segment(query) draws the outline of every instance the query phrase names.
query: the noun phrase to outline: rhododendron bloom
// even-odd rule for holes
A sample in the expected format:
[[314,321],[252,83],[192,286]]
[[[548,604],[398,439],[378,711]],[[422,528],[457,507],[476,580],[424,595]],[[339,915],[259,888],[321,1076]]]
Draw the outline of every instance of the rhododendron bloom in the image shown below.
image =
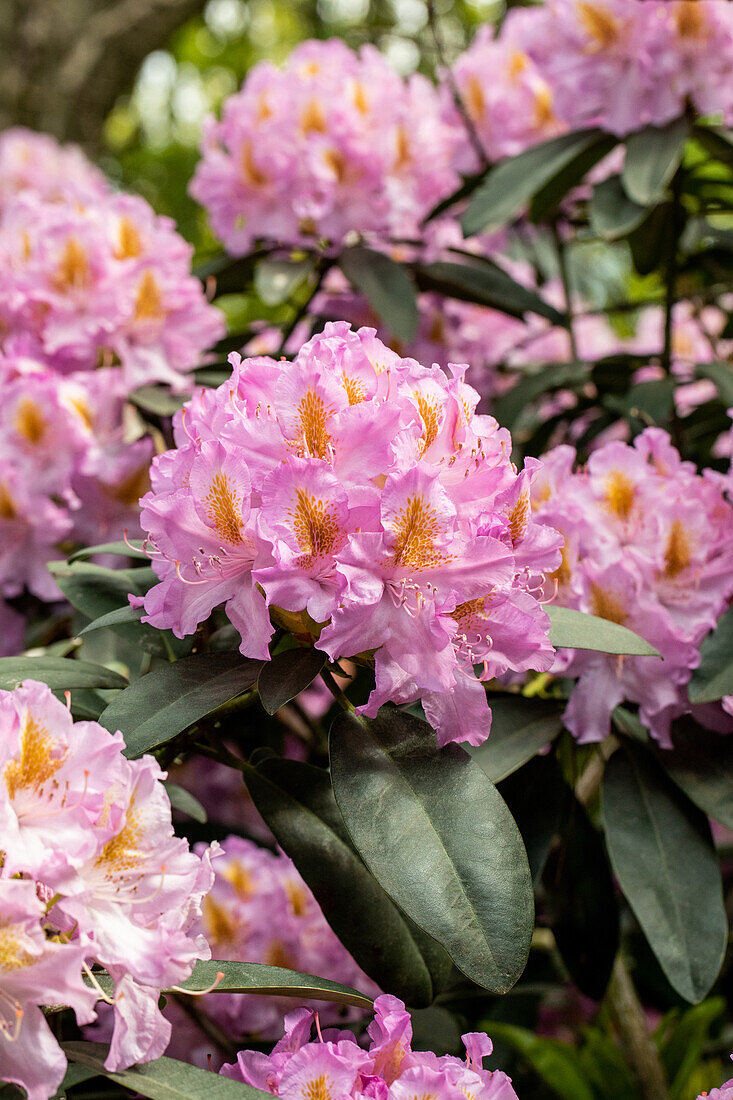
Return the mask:
[[488,734],[490,714],[473,666],[482,664],[485,677],[551,666],[547,616],[536,599],[543,573],[557,569],[561,539],[550,527],[538,528],[531,516],[530,499],[536,461],[519,474],[510,461],[511,439],[492,417],[475,414],[478,394],[463,381],[464,368],[427,368],[388,349],[369,328],[355,331],[339,321],[304,345],[293,363],[232,357],[234,376],[214,393],[200,395],[175,419],[177,450],[155,458],[151,472],[152,491],[143,499],[142,524],[149,534],[152,563],[160,581],[144,598],[146,621],[188,635],[222,602],[242,637],[241,652],[266,659],[274,622],[282,624],[335,659],[373,653],[377,683],[364,713],[373,714],[386,699],[407,703],[422,698],[443,743],[453,740],[480,743]]
[[665,432],[647,428],[631,446],[618,442],[607,443],[592,454],[586,470],[573,471],[574,450],[563,446],[545,455],[534,494],[535,515],[556,527],[566,536],[560,567],[547,583],[556,586],[556,603],[589,612],[635,630],[657,648],[663,657],[616,657],[581,651],[558,653],[556,671],[579,678],[565,713],[566,726],[582,741],[600,740],[608,733],[612,708],[625,699],[639,704],[640,717],[660,744],[669,746],[671,719],[691,709],[684,689],[699,661],[699,645],[727,606],[733,592],[733,511],[714,479],[698,475],[691,463],[683,462]]
[[[194,856],[185,840],[174,837],[163,774],[151,756],[128,762],[121,734],[111,734],[95,722],[73,722],[67,710],[45,685],[27,680],[13,692],[0,692],[0,1078],[22,1084],[36,1100],[52,1095],[63,1076],[65,1060],[36,1006],[65,1004],[75,1008],[80,1024],[94,1019],[93,1006],[103,992],[91,976],[91,964],[103,965],[114,981],[114,1028],[106,1066],[113,1070],[161,1056],[170,1036],[170,1026],[158,1009],[160,989],[187,979],[196,960],[209,957],[208,944],[192,929],[201,912],[202,899],[214,880],[208,851]],[[42,1052],[27,1065],[30,1049]],[[85,972],[93,988],[81,981]]]
[[336,245],[351,231],[380,236],[415,236],[422,218],[459,180],[450,165],[452,130],[442,121],[437,93],[427,80],[417,74],[405,82],[375,48],[366,45],[356,54],[339,40],[303,42],[292,52],[282,70],[265,61],[253,67],[240,91],[225,101],[221,120],[207,119],[201,159],[191,184],[191,194],[207,208],[213,227],[230,253],[245,254],[257,239],[274,240],[281,244],[315,244],[321,237]]
[[49,134],[39,133],[20,127],[13,127],[0,132],[0,210],[20,192],[31,191],[49,201],[63,201],[73,194],[77,200],[92,201],[110,193],[110,185],[103,173],[92,164],[78,147],[71,145],[61,145]]
[[412,1021],[402,1002],[394,996],[382,995],[374,1001],[375,1018],[366,1029],[371,1043],[365,1051],[349,1031],[326,1030],[315,1043],[310,1041],[314,1013],[302,1009],[290,1013],[285,1020],[285,1036],[278,1042],[269,1056],[253,1051],[241,1051],[235,1064],[222,1066],[221,1074],[288,1100],[300,1100],[307,1096],[362,1096],[383,1100],[411,1100],[416,1096],[429,1096],[441,1100],[459,1100],[468,1096],[489,1100],[517,1100],[510,1078],[501,1071],[486,1071],[482,1060],[493,1051],[490,1039],[484,1033],[468,1033],[462,1036],[466,1052],[466,1060],[448,1055],[438,1057],[433,1052],[412,1051]]

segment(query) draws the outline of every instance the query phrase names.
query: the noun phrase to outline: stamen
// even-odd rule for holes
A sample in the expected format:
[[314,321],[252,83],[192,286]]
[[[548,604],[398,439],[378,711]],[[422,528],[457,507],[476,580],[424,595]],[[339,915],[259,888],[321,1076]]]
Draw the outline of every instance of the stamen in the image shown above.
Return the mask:
[[225,976],[224,972],[218,971],[215,979],[210,986],[200,990],[189,990],[179,986],[171,986],[167,988],[171,991],[188,996],[203,996],[213,991],[218,986]]
[[314,1014],[316,1028],[319,1040],[322,1045],[324,1041],[321,1030],[319,1016],[317,1010]]
[[175,565],[176,574],[182,583],[194,586],[209,583],[206,579],[196,581],[192,581],[184,577],[181,572],[181,562],[176,560]]
[[109,1005],[114,1005],[120,998],[122,994],[119,994],[112,998],[104,991],[92,971],[85,962],[82,962],[82,968],[89,980],[99,999]]

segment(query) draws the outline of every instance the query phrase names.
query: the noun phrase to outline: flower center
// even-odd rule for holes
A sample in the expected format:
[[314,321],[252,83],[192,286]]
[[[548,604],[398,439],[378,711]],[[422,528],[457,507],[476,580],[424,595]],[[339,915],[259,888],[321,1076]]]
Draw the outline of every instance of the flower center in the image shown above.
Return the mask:
[[411,569],[423,569],[442,564],[451,559],[436,549],[435,543],[441,532],[441,525],[437,512],[427,504],[422,496],[417,495],[408,498],[405,507],[396,517],[393,562],[394,566],[405,566]]
[[592,583],[590,588],[591,602],[593,613],[597,616],[620,625],[624,625],[627,615],[625,604],[619,596],[604,589],[600,585]]
[[68,748],[62,751],[47,729],[29,714],[26,718],[20,741],[20,750],[19,757],[8,762],[5,768],[5,781],[9,796],[12,800],[22,790],[32,789],[39,790],[56,775],[63,765],[68,754]]
[[241,525],[241,509],[237,508],[236,496],[227,476],[220,472],[213,477],[207,497],[205,502],[207,506],[207,516],[222,540],[231,544],[237,544],[243,541],[240,529]]
[[38,405],[30,397],[25,397],[18,403],[14,424],[16,432],[23,437],[33,446],[39,445],[43,440],[47,427],[46,421]]
[[605,502],[608,509],[622,520],[628,520],[634,502],[636,491],[633,481],[620,470],[613,470],[605,481]]

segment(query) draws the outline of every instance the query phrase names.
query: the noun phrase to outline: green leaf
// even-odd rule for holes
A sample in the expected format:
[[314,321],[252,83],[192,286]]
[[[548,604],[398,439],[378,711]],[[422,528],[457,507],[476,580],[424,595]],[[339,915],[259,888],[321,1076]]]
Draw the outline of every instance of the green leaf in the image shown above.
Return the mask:
[[527,206],[531,198],[580,155],[607,137],[598,128],[563,135],[532,147],[516,156],[505,160],[490,171],[484,182],[477,189],[462,220],[463,234],[468,237],[478,233],[500,228],[513,219]]
[[95,620],[128,604],[128,594],[144,595],[152,584],[156,583],[157,579],[152,569],[143,567],[124,570],[114,570],[86,562],[65,563],[51,562],[48,567],[60,589],[72,605],[91,620]]
[[530,205],[529,216],[531,221],[538,222],[554,215],[562,201],[571,189],[581,184],[588,172],[618,145],[618,139],[611,135],[606,135],[581,151],[543,186],[533,197]]
[[700,648],[701,659],[700,664],[694,671],[688,687],[689,698],[692,703],[704,703],[713,702],[725,696],[733,693],[733,608],[729,608],[719,620],[716,628],[705,637]]
[[101,715],[99,721],[109,732],[122,731],[126,744],[125,756],[135,758],[164,744],[218,707],[253,687],[263,662],[243,658],[239,653],[220,652],[209,654],[196,654],[157,668],[133,683],[117,696]]
[[330,743],[333,788],[343,819],[360,854],[385,891],[415,923],[441,944],[464,974],[483,987],[499,993],[510,989],[522,972],[528,955],[533,923],[533,898],[530,872],[520,834],[502,798],[481,769],[455,744],[436,750],[433,730],[418,719],[397,710],[388,710],[370,722],[342,713],[332,725]]
[[69,1060],[91,1069],[133,1092],[153,1100],[261,1100],[271,1094],[218,1074],[167,1057],[115,1072],[106,1069],[103,1064],[110,1048],[105,1044],[76,1041],[62,1044],[62,1049]]
[[258,296],[265,305],[273,307],[287,302],[313,271],[313,262],[309,260],[300,262],[264,259],[256,266],[254,274],[254,287]]
[[509,315],[521,318],[529,312],[539,315],[558,325],[566,323],[564,316],[541,298],[538,294],[519,283],[496,265],[488,263],[454,263],[441,261],[425,265],[417,265],[414,270],[417,283],[421,290],[437,292],[445,296],[476,303],[499,310]]
[[583,1071],[594,1090],[597,1100],[641,1100],[641,1096],[626,1064],[622,1052],[612,1039],[598,1028],[585,1028],[583,1037],[584,1041],[579,1054],[579,1061]]
[[347,278],[357,290],[361,292],[392,334],[399,339],[408,342],[414,339],[418,329],[419,316],[415,286],[406,268],[386,255],[361,246],[357,246],[344,250],[339,259],[339,265]]
[[[196,992],[207,990],[216,982],[214,993],[241,993],[291,997],[302,999],[326,1001],[371,1010],[373,1003],[371,998],[348,986],[327,979],[281,967],[235,961],[217,960],[208,960],[196,962],[192,975],[175,988]],[[224,977],[217,981],[220,972]]]
[[131,539],[129,543],[122,541],[105,543],[82,548],[74,552],[68,559],[69,564],[98,555],[107,554],[137,559],[148,559],[148,555],[142,550],[142,541]]
[[605,653],[644,656],[660,656],[659,652],[636,633],[621,625],[593,615],[560,606],[548,605],[546,609],[551,619],[550,642],[557,648],[585,649]]
[[587,381],[589,372],[588,367],[580,363],[562,363],[545,365],[519,379],[506,394],[497,399],[493,406],[493,413],[501,424],[513,431],[517,421],[529,405],[545,394],[557,389],[572,388],[577,389]]
[[499,789],[519,829],[527,854],[533,882],[539,884],[555,835],[559,830],[567,800],[568,790],[559,765],[553,754],[535,757],[500,783]]
[[65,1094],[66,1090],[74,1085],[80,1084],[99,1076],[99,1072],[95,1069],[83,1066],[79,1064],[69,1063],[63,1080],[58,1090],[52,1100],[60,1100]]
[[647,127],[630,135],[626,141],[625,160],[621,178],[624,189],[631,200],[644,207],[663,199],[668,185],[681,161],[689,131],[688,120],[683,116],[661,127]]
[[670,1100],[686,1100],[691,1094],[689,1087],[691,1077],[703,1054],[712,1025],[725,1013],[726,1003],[724,999],[716,997],[707,1000],[686,1010],[679,1021],[674,1025],[660,1049],[660,1055],[667,1078],[670,1082]]
[[412,1005],[428,1005],[433,998],[434,990],[429,969],[402,915],[367,869],[354,849],[336,804],[327,771],[294,761],[267,759],[256,769],[248,767],[245,772],[247,788],[258,810],[312,891],[332,928],[360,965],[379,985]]
[[585,1077],[577,1051],[572,1047],[557,1040],[535,1036],[530,1030],[507,1023],[491,1021],[489,1028],[492,1037],[505,1043],[524,1057],[543,1081],[563,1100],[594,1100],[593,1093]]
[[133,608],[128,604],[99,617],[78,632],[79,637],[90,632],[108,627],[136,622],[140,622],[145,612],[143,608]]
[[468,750],[474,761],[478,763],[493,783],[498,783],[523,765],[554,739],[562,729],[562,706],[555,702],[526,698],[520,695],[489,695],[492,719],[490,736],[484,744]]
[[665,422],[672,412],[677,381],[673,378],[662,378],[638,383],[632,386],[625,397],[623,404],[627,415],[636,417],[649,418],[658,424]]
[[709,126],[697,122],[694,128],[694,135],[712,157],[733,167],[733,140],[731,140],[731,131],[721,127]]
[[122,676],[100,665],[68,658],[45,656],[21,656],[0,658],[0,689],[13,690],[25,679],[37,680],[56,690],[64,691],[76,688],[127,688],[127,682]]
[[581,992],[596,1000],[603,999],[610,977],[619,941],[619,922],[613,882],[604,846],[600,836],[591,823],[583,806],[567,788],[566,817],[559,846],[550,855],[543,879],[547,891],[551,925],[559,951],[570,975]]
[[719,974],[727,942],[727,920],[723,904],[721,876],[706,817],[689,802],[643,750],[629,744],[612,756],[605,769],[602,787],[603,818],[608,849],[614,873],[670,984],[686,1001],[697,1002],[703,998]]
[[696,364],[696,373],[698,377],[710,379],[715,385],[722,401],[729,405],[733,405],[733,366],[728,362],[713,362],[713,363]]
[[140,387],[129,395],[129,401],[145,412],[161,417],[168,417],[172,416],[181,409],[188,399],[187,394],[173,394],[167,386],[147,385]]
[[662,203],[651,208],[643,221],[627,237],[636,271],[645,277],[658,269],[667,256],[672,235],[672,203]]
[[208,820],[206,811],[199,801],[186,789],[176,784],[166,781],[164,785],[172,807],[185,815],[204,825]]
[[326,661],[326,654],[312,647],[290,649],[278,654],[263,666],[258,679],[258,689],[261,702],[266,711],[271,715],[309,686],[322,669]]
[[672,732],[673,748],[669,750],[652,747],[655,755],[672,779],[698,807],[711,817],[729,828],[733,828],[733,738],[704,728],[687,715],[674,722]]
[[589,203],[589,218],[591,227],[596,234],[606,240],[616,240],[622,238],[639,226],[647,214],[647,208],[636,203],[627,196],[622,186],[620,176],[614,175],[603,181],[595,187]]

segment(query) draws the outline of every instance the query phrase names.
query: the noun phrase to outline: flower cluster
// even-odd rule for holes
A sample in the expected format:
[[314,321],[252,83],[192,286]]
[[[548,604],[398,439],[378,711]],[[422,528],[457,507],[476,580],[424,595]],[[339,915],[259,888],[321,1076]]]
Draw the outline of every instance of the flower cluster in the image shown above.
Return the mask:
[[[565,725],[583,742],[598,741],[608,734],[612,709],[624,700],[639,704],[640,718],[661,745],[670,746],[670,721],[691,708],[684,689],[699,661],[699,646],[733,596],[733,507],[727,503],[715,479],[698,475],[692,463],[683,462],[664,430],[647,428],[630,446],[620,442],[607,443],[592,454],[586,469],[574,470],[575,451],[563,445],[545,455],[532,498],[536,519],[559,528],[565,538],[561,565],[547,584],[555,586],[557,604],[585,611],[631,628],[655,646],[663,657],[616,657],[582,651],[559,652],[554,672],[578,678],[565,713]],[[701,721],[724,729],[725,716],[699,707]]]
[[[341,982],[374,997],[378,991],[350,956],[327,924],[315,899],[287,856],[270,852],[249,841],[233,836],[222,842],[223,854],[215,860],[215,880],[212,890],[204,900],[200,927],[210,946],[213,957],[280,966]],[[203,999],[203,1008],[236,1040],[249,1033],[272,1039],[281,1034],[282,1020],[288,1004],[287,999],[233,994],[225,997],[215,994]],[[327,1004],[320,1007],[320,1020],[333,1024],[345,1018],[343,1008],[334,1004]]]
[[[648,125],[660,126],[683,114],[689,101],[699,114],[720,114],[728,123],[733,117],[733,8],[714,0],[549,0],[543,5],[511,11],[504,23],[498,41],[505,45],[505,69],[521,73],[506,100],[531,120],[536,118],[524,103],[541,79],[540,118],[550,120],[537,136],[550,136],[555,115],[565,130],[597,125],[619,136]],[[468,100],[480,108],[484,102],[491,127],[495,65],[469,67],[464,61],[463,68],[477,79]],[[502,137],[508,130],[497,110],[497,127]],[[490,49],[490,45],[481,40],[475,51]]]
[[482,1060],[492,1052],[492,1042],[485,1033],[468,1033],[462,1036],[466,1052],[465,1060],[457,1057],[411,1050],[412,1021],[402,1002],[392,995],[382,995],[374,1001],[375,1017],[367,1028],[370,1044],[366,1050],[359,1046],[350,1031],[319,1031],[318,1042],[310,1042],[314,1012],[301,1008],[285,1017],[285,1034],[269,1056],[253,1051],[240,1052],[236,1063],[224,1066],[220,1073],[287,1100],[299,1100],[303,1096],[368,1097],[372,1100],[411,1100],[416,1096],[429,1096],[438,1100],[459,1100],[468,1096],[483,1100],[517,1100],[510,1078],[501,1071],[486,1071]]
[[[148,470],[154,446],[150,436],[128,442],[124,437],[122,416],[125,388],[119,368],[59,375],[31,356],[17,354],[0,357],[0,597],[13,598],[27,590],[42,600],[60,599],[60,592],[46,567],[48,561],[60,557],[60,544],[103,542],[120,536],[126,527],[134,531],[138,523],[138,498],[148,489]],[[4,640],[9,653],[19,648],[19,639],[12,634]]]
[[368,329],[336,321],[302,347],[293,363],[233,355],[234,377],[216,391],[201,392],[179,416],[175,426],[178,449],[155,458],[151,470],[152,491],[142,500],[142,527],[149,533],[153,567],[161,581],[145,595],[145,621],[189,635],[221,602],[242,638],[242,653],[267,660],[274,620],[335,658],[373,656],[377,683],[362,713],[373,716],[382,703],[420,700],[441,741],[482,742],[488,734],[490,717],[485,692],[473,669],[480,664],[486,678],[512,671],[549,668],[553,658],[546,614],[536,598],[543,574],[558,567],[561,536],[531,519],[530,493],[539,465],[534,459],[519,473],[510,461],[511,437],[493,418],[475,414],[478,394],[463,382],[464,368],[427,368],[390,350]]
[[[0,1079],[24,1086],[30,1100],[44,1100],[55,1092],[65,1073],[65,1058],[40,1010],[43,1005],[69,1005],[82,1025],[92,1021],[99,998],[114,1004],[114,1031],[106,1066],[114,1070],[159,1057],[168,1043],[171,1028],[158,1009],[160,989],[188,978],[196,960],[210,957],[205,938],[190,931],[213,879],[208,853],[201,859],[189,851],[188,842],[173,835],[169,799],[160,780],[165,777],[151,756],[130,762],[122,755],[123,739],[93,722],[73,722],[68,712],[45,685],[26,680],[17,690],[0,694]],[[102,965],[113,980],[114,996],[104,994],[91,968],[96,964]]]
[[250,71],[242,89],[224,102],[222,120],[207,119],[200,161],[189,190],[207,209],[213,226],[229,251],[235,255],[247,252],[258,238],[289,244],[314,244],[321,238],[338,245],[351,230],[380,237],[416,235],[421,218],[459,182],[450,164],[453,131],[443,120],[437,90],[418,74],[405,82],[375,48],[364,45],[357,55],[340,40],[302,42],[293,52],[282,70],[264,61]]
[[22,191],[31,191],[43,199],[62,202],[72,196],[78,201],[93,201],[109,194],[111,189],[108,181],[101,171],[91,164],[79,148],[68,145],[60,145],[51,135],[39,133],[15,126],[0,133],[0,215],[10,201]]
[[101,365],[121,365],[127,390],[152,382],[163,382],[180,391],[189,384],[185,373],[197,365],[204,350],[223,334],[223,319],[219,311],[207,303],[199,282],[190,273],[191,248],[176,232],[172,220],[157,216],[143,199],[129,195],[101,195],[91,202],[68,193],[63,202],[49,200],[28,190],[6,205],[0,220],[0,330],[4,347],[13,346],[19,337],[58,372],[92,370]]

